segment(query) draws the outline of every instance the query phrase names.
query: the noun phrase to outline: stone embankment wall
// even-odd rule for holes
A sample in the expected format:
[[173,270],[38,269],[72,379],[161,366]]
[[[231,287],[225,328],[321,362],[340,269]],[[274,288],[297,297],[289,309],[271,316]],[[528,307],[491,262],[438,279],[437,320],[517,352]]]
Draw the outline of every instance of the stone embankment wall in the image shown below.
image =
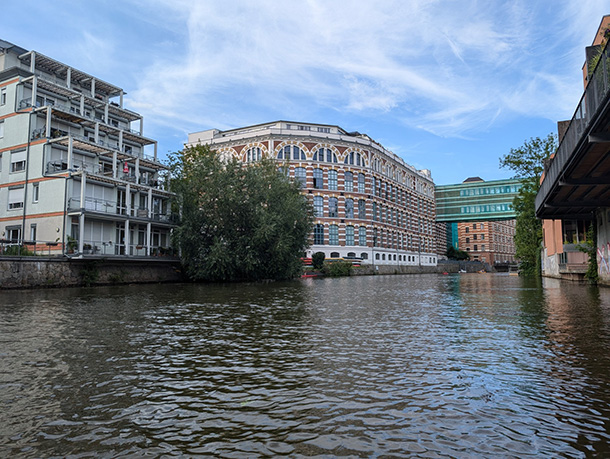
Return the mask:
[[184,280],[180,268],[180,262],[173,260],[91,259],[44,258],[38,257],[0,257],[0,289],[27,288],[64,287],[74,286],[140,283],[176,282]]
[[439,261],[437,266],[414,266],[370,265],[364,265],[352,271],[353,275],[389,274],[413,274],[436,273],[457,273],[461,270],[471,273],[478,272],[484,270],[488,272],[493,271],[488,264],[484,264],[480,262]]

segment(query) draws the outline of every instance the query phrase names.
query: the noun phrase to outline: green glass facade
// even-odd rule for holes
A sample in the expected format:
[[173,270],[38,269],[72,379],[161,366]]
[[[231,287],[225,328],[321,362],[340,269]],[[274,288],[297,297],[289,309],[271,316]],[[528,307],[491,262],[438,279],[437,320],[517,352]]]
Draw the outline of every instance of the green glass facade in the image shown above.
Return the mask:
[[453,222],[503,220],[512,219],[516,217],[513,207],[513,201],[521,186],[520,179],[508,179],[506,180],[465,182],[459,184],[436,186],[435,190],[437,222]]

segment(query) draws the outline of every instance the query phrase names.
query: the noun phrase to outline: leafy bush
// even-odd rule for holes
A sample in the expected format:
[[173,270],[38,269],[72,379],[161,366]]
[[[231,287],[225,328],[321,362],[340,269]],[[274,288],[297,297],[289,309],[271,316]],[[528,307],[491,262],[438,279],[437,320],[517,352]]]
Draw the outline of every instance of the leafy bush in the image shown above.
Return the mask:
[[24,246],[15,245],[11,245],[11,246],[5,248],[3,252],[2,251],[2,255],[11,256],[35,256],[34,252],[29,250]]
[[317,270],[322,270],[324,266],[325,255],[324,252],[317,252],[312,255],[312,264],[314,269]]
[[337,261],[333,262],[325,262],[323,268],[323,272],[326,276],[335,277],[350,276],[352,271],[352,263],[349,261]]

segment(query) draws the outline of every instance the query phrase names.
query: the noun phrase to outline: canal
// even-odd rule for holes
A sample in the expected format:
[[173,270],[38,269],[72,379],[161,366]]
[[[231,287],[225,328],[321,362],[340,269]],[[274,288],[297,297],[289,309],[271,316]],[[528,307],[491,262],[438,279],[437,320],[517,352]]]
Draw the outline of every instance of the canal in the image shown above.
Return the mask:
[[146,285],[74,289],[0,292],[0,457],[212,456],[217,457],[298,456],[407,457],[581,457],[610,454],[610,290],[548,280],[538,283],[507,275],[470,274],[355,277],[265,284],[213,285]]

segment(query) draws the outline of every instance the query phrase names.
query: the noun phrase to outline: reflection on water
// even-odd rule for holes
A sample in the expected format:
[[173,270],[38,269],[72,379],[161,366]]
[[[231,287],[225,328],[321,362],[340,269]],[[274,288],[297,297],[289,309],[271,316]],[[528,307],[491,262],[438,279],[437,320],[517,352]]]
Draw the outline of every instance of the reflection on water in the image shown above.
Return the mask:
[[474,274],[458,276],[383,276],[317,280],[270,284],[129,286],[123,287],[15,292],[0,292],[0,457],[149,455],[244,457],[261,456],[448,456],[453,457],[610,455],[610,291],[549,280],[537,284],[512,276]]

